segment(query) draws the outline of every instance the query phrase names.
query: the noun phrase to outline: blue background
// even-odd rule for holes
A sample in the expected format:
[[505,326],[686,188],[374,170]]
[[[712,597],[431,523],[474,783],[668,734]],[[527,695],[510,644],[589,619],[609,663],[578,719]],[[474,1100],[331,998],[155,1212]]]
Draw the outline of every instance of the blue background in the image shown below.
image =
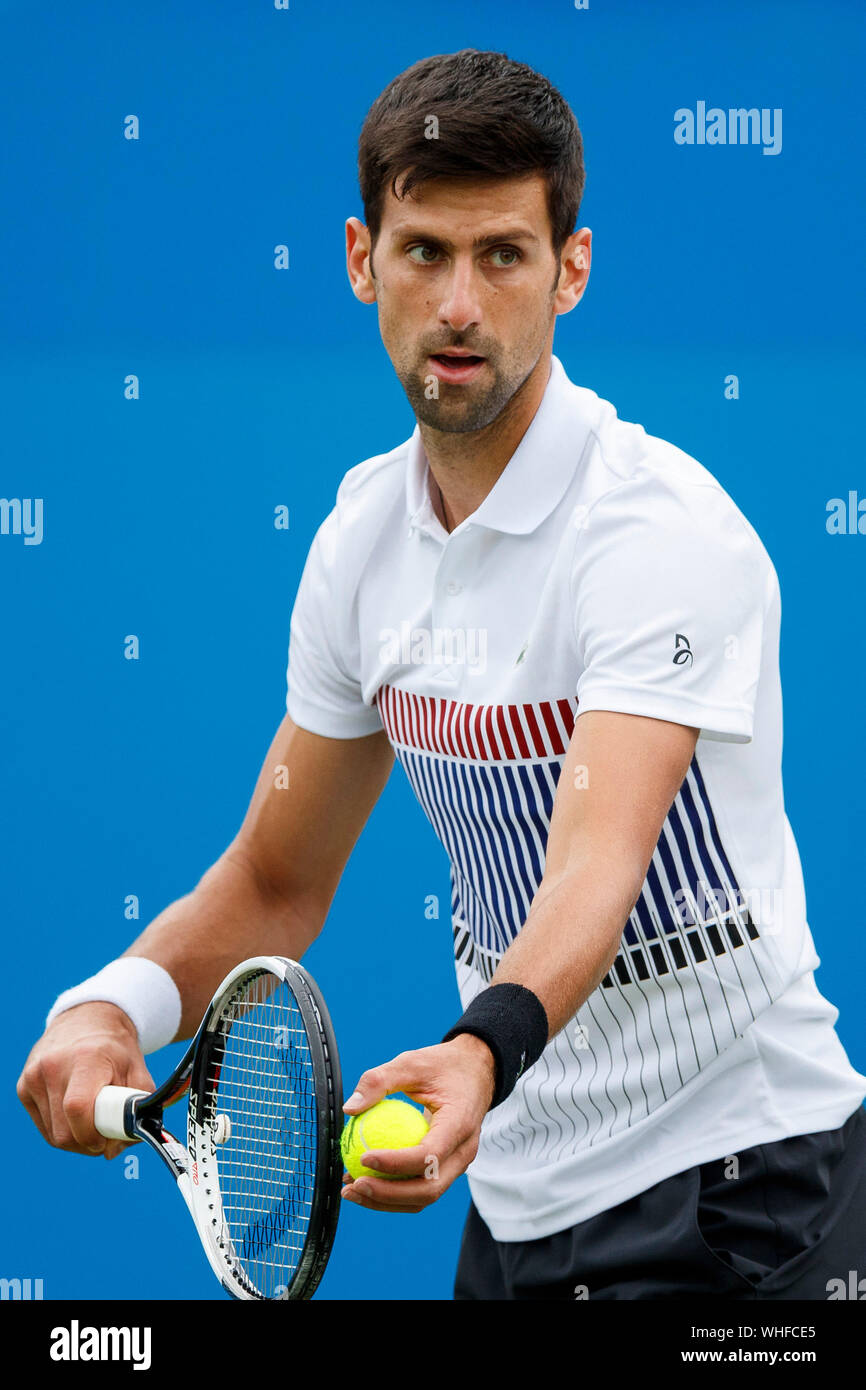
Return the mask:
[[[558,323],[554,348],[572,378],[704,462],[754,523],[776,564],[782,584],[786,799],[802,855],[822,991],[840,1008],[839,1032],[856,1067],[866,1068],[861,888],[866,758],[862,733],[864,536],[828,536],[826,502],[866,485],[862,456],[864,13],[861,3],[612,3],[471,6],[292,2],[288,13],[262,3],[189,0],[184,5],[0,4],[2,383],[0,496],[45,498],[44,543],[0,535],[2,772],[0,905],[8,973],[2,1075],[0,1275],[43,1278],[45,1297],[220,1297],[195,1238],[157,1161],[144,1154],[137,1182],[112,1165],[48,1149],[15,1099],[14,1082],[55,993],[120,953],[137,929],[122,917],[125,894],[140,894],[143,925],[195,883],[235,834],[284,704],[289,612],[308,546],[346,468],[407,438],[415,422],[378,337],[376,314],[352,298],[344,266],[344,219],[362,214],[355,173],[357,135],[366,110],[388,80],[422,56],[469,47],[498,49],[543,71],[571,102],[584,133],[588,185],[578,224],[594,228],[593,277],[582,305]],[[345,875],[325,933],[306,958],[333,1009],[348,1090],[364,1067],[439,1037],[456,1014],[445,859],[397,768]],[[320,1298],[448,1298],[467,1193],[463,1178],[433,1210],[411,1220],[346,1209]],[[697,104],[784,108],[783,152],[772,158],[756,147],[680,147],[673,142],[673,111]],[[141,636],[141,660],[123,660],[125,634]],[[273,247],[290,246],[291,270],[274,270]],[[290,507],[290,530],[273,530],[273,507]],[[124,400],[126,374],[140,376],[141,400]],[[140,116],[141,139],[122,138],[127,114]],[[726,374],[740,376],[741,399],[724,399]],[[439,922],[423,915],[429,893],[441,899]]]

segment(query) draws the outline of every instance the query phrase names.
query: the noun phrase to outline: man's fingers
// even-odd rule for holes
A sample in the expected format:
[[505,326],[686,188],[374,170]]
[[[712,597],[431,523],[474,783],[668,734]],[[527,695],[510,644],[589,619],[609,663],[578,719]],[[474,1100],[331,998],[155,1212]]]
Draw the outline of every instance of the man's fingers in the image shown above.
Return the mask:
[[424,1210],[423,1206],[418,1205],[410,1206],[401,1206],[390,1204],[385,1205],[370,1199],[362,1201],[351,1196],[346,1196],[345,1200],[349,1201],[354,1205],[362,1206],[368,1210],[396,1214],[417,1214]]
[[[63,1062],[61,1057],[49,1056],[42,1060],[40,1067],[42,1090],[45,1099],[43,1107],[47,1112],[47,1126],[49,1143],[55,1147],[67,1150],[81,1148],[74,1137],[68,1120],[65,1113],[64,1103],[66,1083],[63,1073]],[[104,1141],[100,1140],[99,1153]]]
[[407,1052],[362,1074],[354,1091],[343,1106],[345,1112],[351,1114],[360,1113],[392,1093],[402,1091],[408,1094],[411,1088],[422,1084],[416,1053]]
[[364,1175],[343,1189],[344,1199],[377,1211],[417,1211],[429,1206],[438,1199],[457,1177],[461,1175],[474,1157],[478,1147],[472,1135],[442,1162],[430,1162],[423,1176],[398,1179],[372,1178]]
[[37,1101],[23,1085],[19,1083],[18,1094],[20,1101],[45,1141],[50,1142],[45,1118]]
[[116,1156],[125,1145],[106,1140],[96,1129],[94,1123],[94,1104],[97,1093],[104,1085],[113,1084],[135,1086],[143,1090],[154,1090],[153,1083],[142,1057],[130,1059],[116,1043],[108,1046],[103,1041],[84,1044],[70,1065],[70,1055],[60,1048],[47,1051],[29,1061],[17,1085],[17,1095],[47,1143],[60,1149],[96,1155]]
[[106,1140],[103,1156],[106,1160],[111,1160],[127,1149],[135,1146],[133,1142],[127,1142],[112,1140]]
[[361,1156],[361,1161],[364,1166],[400,1178],[423,1175],[429,1155],[423,1139],[419,1145],[399,1149],[381,1150],[371,1150]]
[[361,1157],[363,1165],[402,1177],[423,1175],[432,1158],[439,1167],[453,1154],[458,1152],[467,1139],[467,1117],[454,1112],[453,1107],[444,1106],[434,1112],[428,1133],[417,1145],[399,1149],[371,1149]]
[[149,1093],[156,1089],[155,1083],[142,1057],[141,1056],[129,1070],[126,1080],[124,1084],[132,1088],[140,1089]]
[[435,1113],[429,1132],[418,1144],[398,1149],[372,1148],[360,1156],[363,1165],[401,1179],[412,1177],[428,1177],[430,1172],[438,1172],[452,1156],[460,1153],[468,1138],[465,1120],[444,1110]]
[[63,1110],[74,1141],[82,1149],[91,1154],[101,1154],[105,1150],[106,1140],[94,1126],[94,1110],[95,1098],[102,1087],[112,1084],[117,1071],[109,1060],[100,1058],[87,1061],[79,1065],[72,1074],[63,1097]]
[[28,1055],[16,1088],[18,1096],[43,1138],[54,1147],[75,1152],[114,1156],[127,1146],[122,1141],[107,1140],[95,1130],[94,1105],[97,1093],[105,1084],[127,1085],[151,1092],[154,1086],[140,1051],[133,1023],[119,1008],[104,1001],[94,1001],[65,1011],[47,1028]]

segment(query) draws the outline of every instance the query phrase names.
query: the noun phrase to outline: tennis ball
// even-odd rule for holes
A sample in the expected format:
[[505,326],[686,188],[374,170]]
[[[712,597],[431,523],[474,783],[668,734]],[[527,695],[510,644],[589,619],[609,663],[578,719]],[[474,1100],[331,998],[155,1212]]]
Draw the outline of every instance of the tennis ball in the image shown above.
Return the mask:
[[398,1175],[384,1173],[364,1166],[361,1161],[362,1155],[369,1151],[410,1147],[419,1144],[430,1127],[419,1110],[409,1103],[396,1099],[386,1098],[358,1115],[350,1117],[344,1128],[341,1139],[341,1152],[346,1169],[352,1177],[371,1176],[393,1179]]

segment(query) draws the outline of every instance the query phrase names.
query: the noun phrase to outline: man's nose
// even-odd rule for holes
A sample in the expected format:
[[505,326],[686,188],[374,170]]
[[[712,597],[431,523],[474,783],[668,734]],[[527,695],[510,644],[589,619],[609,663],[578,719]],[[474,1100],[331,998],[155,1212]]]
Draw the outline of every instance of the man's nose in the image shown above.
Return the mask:
[[456,331],[462,332],[474,323],[480,323],[482,314],[479,293],[477,272],[471,257],[455,259],[449,272],[444,294],[439,311],[440,321],[446,322]]

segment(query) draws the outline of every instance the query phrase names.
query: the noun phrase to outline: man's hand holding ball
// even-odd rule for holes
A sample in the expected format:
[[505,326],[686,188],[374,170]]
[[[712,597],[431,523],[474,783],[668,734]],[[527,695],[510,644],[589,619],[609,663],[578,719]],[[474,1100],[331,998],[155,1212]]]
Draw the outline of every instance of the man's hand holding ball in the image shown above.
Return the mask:
[[[364,1073],[343,1108],[348,1117],[340,1146],[350,1179],[340,1194],[347,1200],[376,1211],[416,1213],[435,1202],[471,1163],[477,1151],[481,1127],[495,1090],[495,1063],[491,1051],[480,1038],[464,1032],[448,1042],[402,1054],[386,1064]],[[391,1098],[397,1091],[426,1106],[430,1125],[414,1106]]]

